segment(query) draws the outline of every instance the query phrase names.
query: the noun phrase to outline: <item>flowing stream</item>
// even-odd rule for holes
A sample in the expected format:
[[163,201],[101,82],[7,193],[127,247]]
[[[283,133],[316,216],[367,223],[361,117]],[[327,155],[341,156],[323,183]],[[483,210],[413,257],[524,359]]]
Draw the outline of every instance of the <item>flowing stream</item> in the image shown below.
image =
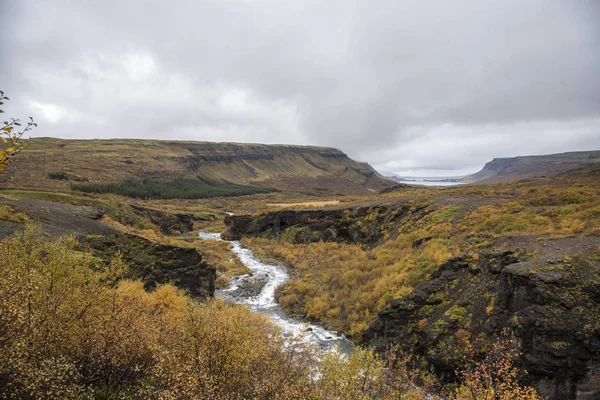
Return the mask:
[[[216,291],[215,295],[229,301],[246,305],[255,312],[269,316],[275,324],[279,326],[284,335],[291,335],[302,334],[305,339],[311,343],[327,350],[331,350],[337,347],[342,352],[348,354],[352,351],[352,343],[342,334],[335,332],[329,331],[318,325],[310,324],[289,317],[283,308],[275,301],[275,288],[289,280],[289,275],[283,266],[262,263],[250,250],[246,248],[238,241],[229,241],[232,247],[232,252],[238,257],[241,262],[251,270],[253,274],[231,277],[227,288]],[[199,232],[199,238],[206,240],[222,240],[219,233],[209,233]]]

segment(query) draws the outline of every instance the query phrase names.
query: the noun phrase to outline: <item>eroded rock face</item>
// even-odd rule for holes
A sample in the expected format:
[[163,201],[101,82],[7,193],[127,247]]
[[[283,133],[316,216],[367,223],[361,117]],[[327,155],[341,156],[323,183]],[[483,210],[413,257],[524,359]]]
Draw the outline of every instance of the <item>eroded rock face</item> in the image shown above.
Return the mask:
[[213,296],[215,287],[216,270],[204,261],[201,254],[195,249],[154,243],[144,238],[135,235],[123,233],[117,233],[112,235],[98,236],[87,236],[86,244],[94,255],[108,262],[119,253],[125,262],[131,267],[128,277],[143,280],[146,289],[150,289],[160,284],[172,283],[179,288],[186,290],[193,296],[198,297]]
[[175,233],[184,233],[192,231],[194,228],[193,223],[202,219],[190,213],[167,213],[154,209],[131,204],[130,206],[135,214],[148,219],[153,223],[159,226],[162,233],[168,235]]
[[[600,241],[596,238],[578,238],[572,247],[581,255],[556,259],[525,250],[513,250],[453,258],[439,267],[429,280],[416,288],[410,295],[393,301],[382,310],[363,338],[366,343],[380,351],[397,344],[423,355],[445,381],[452,381],[458,364],[452,349],[456,349],[456,334],[460,328],[466,330],[473,336],[482,334],[490,336],[509,326],[517,334],[523,354],[522,362],[528,373],[528,380],[543,394],[552,399],[600,399],[600,257],[597,250]],[[561,247],[569,247],[569,239],[558,241]]]
[[367,207],[319,209],[305,210],[287,210],[270,212],[256,216],[243,215],[225,217],[225,223],[228,228],[223,237],[229,240],[238,240],[245,236],[281,238],[293,243],[308,243],[321,241],[330,242],[346,242],[367,245],[373,245],[380,241],[389,230],[391,226],[401,218],[410,210],[408,206],[375,205]]

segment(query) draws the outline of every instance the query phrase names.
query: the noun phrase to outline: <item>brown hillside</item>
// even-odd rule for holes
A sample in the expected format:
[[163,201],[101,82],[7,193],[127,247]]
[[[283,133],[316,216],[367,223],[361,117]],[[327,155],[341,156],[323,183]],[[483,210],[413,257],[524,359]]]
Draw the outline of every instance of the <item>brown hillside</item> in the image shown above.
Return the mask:
[[[331,148],[307,146],[171,141],[122,139],[104,140],[66,140],[51,138],[35,138],[27,141],[27,146],[6,173],[0,176],[0,186],[60,190],[69,191],[70,183],[83,181],[96,182],[115,182],[147,178],[167,181],[177,178],[200,179],[215,182],[274,187],[284,190],[349,194],[374,192],[393,185],[369,166],[355,161],[339,150]],[[48,174],[62,174],[69,179],[51,179]]]

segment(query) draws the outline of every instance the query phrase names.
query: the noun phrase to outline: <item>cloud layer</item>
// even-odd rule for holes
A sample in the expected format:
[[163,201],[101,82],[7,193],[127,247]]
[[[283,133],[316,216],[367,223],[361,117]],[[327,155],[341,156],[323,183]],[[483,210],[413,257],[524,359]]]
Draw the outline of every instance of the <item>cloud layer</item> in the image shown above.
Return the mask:
[[6,110],[10,116],[34,116],[41,126],[33,135],[72,138],[125,137],[327,145],[336,147],[383,170],[405,175],[454,175],[476,171],[492,157],[600,149],[600,2],[559,0],[483,2],[476,0],[377,1],[313,1],[235,0],[152,2],[138,0],[91,2],[59,0],[0,0],[0,21],[7,32],[1,36],[0,87],[13,99]]

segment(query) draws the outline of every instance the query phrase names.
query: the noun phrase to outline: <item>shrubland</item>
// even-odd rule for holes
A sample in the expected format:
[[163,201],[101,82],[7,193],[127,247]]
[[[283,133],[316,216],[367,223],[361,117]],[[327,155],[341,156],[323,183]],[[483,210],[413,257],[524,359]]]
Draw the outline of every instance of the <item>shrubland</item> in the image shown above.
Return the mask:
[[248,274],[252,271],[241,262],[231,251],[231,244],[225,241],[203,240],[194,240],[193,243],[208,263],[216,268],[217,272],[217,278],[215,284],[217,288],[221,288],[226,287],[231,276]]
[[[244,243],[253,249],[259,257],[279,259],[289,267],[292,278],[277,291],[277,298],[289,313],[313,321],[321,322],[330,329],[341,331],[357,340],[373,320],[380,309],[390,301],[410,293],[415,286],[425,280],[442,263],[453,256],[478,252],[492,245],[496,239],[509,235],[532,235],[541,240],[580,235],[600,235],[600,186],[597,182],[556,178],[552,180],[541,179],[507,184],[455,187],[439,190],[408,188],[386,194],[384,201],[410,209],[394,224],[371,226],[368,221],[376,219],[377,208],[373,207],[373,215],[352,222],[360,228],[382,230],[379,243],[318,242],[314,243],[298,243],[296,232],[303,227],[293,226],[277,237],[244,238]],[[370,198],[362,198],[363,203]]]
[[[338,353],[320,354],[298,340],[284,338],[268,320],[244,307],[227,304],[217,299],[199,303],[171,285],[161,285],[150,292],[144,291],[142,282],[123,279],[127,266],[117,258],[108,266],[80,250],[78,242],[71,238],[54,239],[43,236],[37,228],[29,226],[24,232],[0,241],[0,394],[0,398],[15,399],[198,399],[407,399],[438,398],[433,391],[441,389],[429,374],[414,368],[410,358],[392,352],[385,361],[368,350],[358,349],[349,357]],[[443,398],[453,399],[481,398],[482,390],[504,391],[502,398],[515,398],[514,386],[499,385],[476,372],[484,366],[478,364],[473,367],[467,365],[466,385],[447,389]],[[512,358],[506,358],[507,365],[512,369]],[[534,392],[527,391],[529,398],[537,398]],[[516,382],[516,375],[509,378]]]
[[[12,162],[14,158],[22,152],[24,145],[23,135],[38,125],[31,116],[24,126],[20,119],[16,118],[8,118],[0,123],[0,171],[2,171]],[[1,89],[0,92],[0,114],[6,112],[2,109],[5,103],[10,100]]]
[[255,238],[244,239],[243,243],[253,248],[259,257],[267,256],[280,260],[293,267],[292,279],[276,291],[277,299],[288,312],[315,321],[323,322],[328,328],[341,331],[353,337],[359,337],[379,310],[389,301],[407,294],[441,263],[453,255],[446,239],[437,239],[429,241],[419,248],[415,249],[411,246],[417,235],[400,235],[394,240],[372,249],[365,249],[358,245],[339,243],[331,243],[295,244]]
[[[125,266],[117,260],[112,265],[101,265],[89,255],[77,251],[78,244],[70,238],[48,241],[31,227],[22,234],[0,242],[0,256],[3,261],[0,276],[0,398],[248,398],[257,395],[265,399],[274,394],[294,390],[294,380],[303,385],[310,376],[302,352],[286,352],[283,340],[273,325],[244,307],[229,305],[217,300],[201,303],[191,299],[171,285],[161,285],[151,292],[144,291],[142,282],[120,279]],[[290,382],[289,386],[282,387],[283,382]]]

